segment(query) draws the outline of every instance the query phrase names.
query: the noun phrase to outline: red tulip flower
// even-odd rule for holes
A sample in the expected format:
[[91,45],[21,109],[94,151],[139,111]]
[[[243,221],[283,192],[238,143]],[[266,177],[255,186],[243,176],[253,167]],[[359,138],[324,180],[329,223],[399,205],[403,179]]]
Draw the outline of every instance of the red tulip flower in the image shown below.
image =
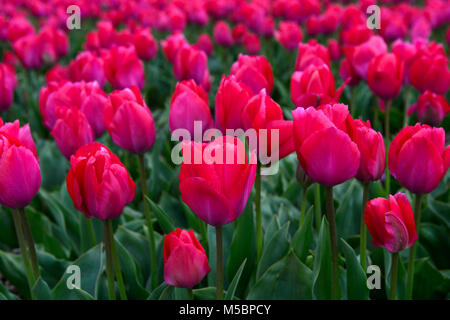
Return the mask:
[[258,94],[262,89],[266,89],[266,91],[269,95],[272,91],[273,87],[273,75],[272,70],[270,64],[266,58],[262,56],[251,56],[239,54],[238,61],[234,62],[231,68],[231,74],[235,75],[236,79],[244,83],[252,90],[254,94]]
[[176,33],[172,35],[171,35],[161,42],[161,46],[165,56],[170,63],[173,63],[175,59],[177,53],[179,49],[185,46],[189,46],[189,44],[182,33]]
[[[183,142],[183,161],[179,175],[181,198],[200,219],[213,226],[221,226],[232,222],[242,214],[251,191],[256,175],[256,153],[252,152],[250,162],[248,162],[245,148],[241,141],[235,137],[227,136],[222,136],[207,144],[192,142]],[[198,154],[201,159],[200,163],[196,160]]]
[[387,100],[394,99],[399,93],[403,84],[404,74],[404,62],[399,57],[392,53],[384,53],[386,54],[381,54],[371,60],[368,70],[368,84],[370,88],[380,99]]
[[336,104],[334,105],[323,105],[316,109],[311,107],[306,109],[299,107],[292,111],[294,122],[293,128],[295,147],[300,164],[305,172],[312,180],[325,186],[330,187],[340,184],[354,177],[357,173],[360,166],[360,152],[357,144],[353,142],[347,128],[347,122],[352,120],[346,120],[350,117],[347,106],[342,104]]
[[113,88],[118,90],[128,88],[135,84],[139,89],[143,88],[145,80],[143,63],[138,57],[134,47],[115,47],[107,51],[103,51],[102,56],[104,63],[104,67],[106,78],[111,84]]
[[85,82],[97,81],[100,87],[103,87],[106,81],[103,60],[94,53],[87,51],[79,53],[76,58],[70,62],[68,72],[69,72],[71,81],[75,82],[78,81],[87,81]]
[[141,154],[151,149],[155,140],[156,133],[153,118],[150,110],[143,100],[138,88],[135,86],[119,91],[115,91],[110,94],[110,100],[105,109],[104,114],[104,121],[107,129],[114,143],[131,153]]
[[432,92],[427,90],[423,94],[419,96],[417,103],[410,108],[408,112],[409,115],[416,111],[418,119],[421,123],[430,125],[431,126],[437,126],[441,124],[444,118],[450,111],[450,107],[447,101],[444,96],[438,95]]
[[107,147],[97,142],[92,142],[89,144],[81,147],[70,159],[71,167],[68,173],[66,181],[69,194],[76,208],[84,213],[87,218],[95,217],[103,220],[116,218],[121,215],[124,206],[133,200],[135,193],[136,186],[125,167],[116,155],[111,152]]
[[300,43],[298,47],[298,53],[295,66],[295,71],[303,71],[311,65],[320,66],[323,64],[330,66],[330,56],[329,52],[326,47],[325,47],[314,40],[310,40],[307,44]]
[[94,141],[94,134],[90,125],[84,114],[80,111],[74,108],[60,107],[56,107],[56,114],[57,120],[51,132],[51,133],[61,153],[68,159],[82,146]]
[[255,55],[259,53],[261,49],[261,44],[258,35],[253,33],[248,32],[244,37],[243,43],[245,48],[245,52],[250,55]]
[[214,40],[214,41],[218,44],[222,46],[227,47],[231,46],[233,43],[233,38],[231,30],[228,24],[224,21],[219,21],[215,24],[213,32]]
[[207,130],[213,127],[213,122],[208,102],[208,97],[205,91],[201,87],[196,84],[194,80],[178,82],[170,102],[169,125],[170,130],[172,133],[177,129],[184,129],[188,131],[190,135],[190,140],[193,140],[195,136],[194,123],[196,121],[201,121],[201,132],[202,134]]
[[145,61],[151,60],[156,57],[158,50],[158,46],[157,42],[152,35],[150,28],[139,28],[133,35],[133,43],[139,58]]
[[209,56],[211,55],[214,49],[213,46],[211,39],[208,34],[204,33],[202,34],[201,34],[197,40],[196,44],[193,46],[196,48],[204,52],[205,52],[206,55]]
[[237,130],[238,129],[243,129],[241,118],[242,111],[247,104],[249,100],[253,95],[250,89],[244,84],[237,81],[235,77],[232,75],[227,77],[223,76],[216,95],[215,102],[215,127],[220,130],[225,134],[227,129]]
[[414,126],[408,126],[401,130],[393,140],[390,146],[388,156],[389,160],[388,163],[391,174],[406,188],[412,192],[420,194],[425,194],[431,192],[437,187],[447,171],[450,164],[450,146],[445,147],[445,131],[441,128],[433,128],[426,125],[417,124]]
[[164,257],[164,278],[166,283],[172,286],[183,288],[192,288],[197,284],[210,272],[210,268],[208,264],[208,259],[205,250],[195,236],[192,230],[187,231],[178,228],[164,237],[164,245],[163,249]]
[[175,57],[173,67],[173,71],[175,76],[179,81],[192,79],[199,85],[201,85],[204,90],[209,91],[210,85],[210,77],[208,67],[208,59],[205,53],[193,47],[186,47],[186,46],[179,49]]
[[39,165],[39,160],[36,152],[36,148],[30,130],[28,123],[21,128],[18,120],[12,123],[4,123],[0,118],[0,203],[5,206],[15,209],[27,206],[38,192],[41,184],[41,175]]
[[375,247],[383,247],[391,253],[399,252],[412,246],[418,237],[415,227],[414,215],[409,201],[404,193],[398,193],[393,196],[389,194],[389,199],[381,198],[372,199],[366,204],[364,218],[365,223],[372,237],[372,242]]
[[380,133],[372,129],[369,121],[365,122],[361,120],[357,119],[354,120],[349,117],[347,117],[348,122],[349,134],[353,142],[356,143],[360,152],[360,166],[356,176],[357,179],[363,182],[369,182],[379,180],[383,174],[385,167],[385,147],[383,137]]
[[14,69],[8,65],[0,63],[0,111],[8,110],[11,106],[13,99],[14,91],[17,85],[17,80],[15,74]]
[[279,24],[278,30],[275,34],[276,39],[288,50],[295,50],[303,39],[303,35],[301,29],[298,24],[293,22],[286,21]]

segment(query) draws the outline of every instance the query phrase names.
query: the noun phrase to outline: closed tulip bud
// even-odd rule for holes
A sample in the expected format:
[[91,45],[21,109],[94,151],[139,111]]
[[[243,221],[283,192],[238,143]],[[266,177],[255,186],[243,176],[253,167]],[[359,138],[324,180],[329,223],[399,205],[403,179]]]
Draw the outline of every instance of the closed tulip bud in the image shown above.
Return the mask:
[[373,93],[377,95],[380,99],[387,100],[395,98],[399,93],[403,84],[404,74],[404,62],[399,57],[392,53],[385,53],[377,56],[370,62],[368,72],[368,84]]
[[295,71],[302,71],[312,65],[319,66],[325,64],[330,67],[330,56],[329,52],[326,47],[325,47],[314,40],[310,40],[307,44],[300,43],[298,46],[298,53],[295,66]]
[[179,49],[185,46],[189,46],[189,44],[182,33],[175,33],[175,34],[168,36],[165,40],[161,41],[161,46],[165,56],[170,63],[173,63],[175,59],[177,53]]
[[83,113],[78,110],[65,107],[56,107],[56,114],[57,120],[50,134],[54,138],[57,145],[62,154],[68,159],[82,146],[94,141],[94,135],[91,126]]
[[286,21],[279,24],[278,30],[275,34],[276,39],[288,50],[295,50],[300,42],[302,41],[303,37],[302,31],[298,24],[293,22]]
[[272,91],[273,87],[273,75],[272,70],[270,64],[266,58],[262,56],[251,56],[239,54],[238,61],[234,62],[231,68],[231,74],[235,75],[236,79],[244,83],[252,90],[254,94],[258,94],[262,89],[266,89],[266,91],[269,95]]
[[87,81],[85,82],[97,81],[100,87],[103,87],[106,81],[103,60],[94,53],[89,51],[79,53],[76,58],[69,63],[69,69],[70,79],[75,82],[78,81]]
[[388,156],[389,160],[388,163],[391,174],[406,188],[412,192],[421,194],[425,194],[431,192],[437,187],[447,171],[450,164],[450,146],[445,147],[445,131],[441,128],[433,128],[426,125],[417,124],[414,126],[408,126],[401,130],[393,140],[390,146]]
[[[292,131],[293,121],[288,121],[283,119],[283,115],[281,107],[269,96],[268,96],[263,88],[259,94],[252,97],[242,111],[242,123],[245,130],[252,129],[256,130],[257,136],[257,147],[258,151],[257,155],[260,160],[265,160],[264,157],[272,157],[278,153],[278,159],[282,159],[294,151],[294,143],[292,135]],[[272,135],[277,133],[272,130],[277,130],[278,134],[278,141],[274,141],[275,144],[272,143]],[[260,130],[267,130],[266,136],[260,134]],[[255,148],[251,144],[249,148]]]
[[312,107],[305,109],[298,107],[292,112],[294,121],[293,127],[295,147],[298,159],[306,174],[314,181],[326,186],[331,187],[342,183],[352,178],[357,174],[360,164],[360,153],[357,144],[351,140],[346,123],[349,116],[348,106],[341,104],[334,105],[324,105],[316,109]]
[[245,48],[245,52],[250,55],[255,55],[259,53],[261,49],[261,44],[258,35],[253,33],[248,32],[244,37],[243,43]]
[[107,79],[111,84],[113,88],[118,90],[130,87],[135,84],[139,89],[143,88],[145,80],[143,63],[138,57],[134,47],[115,47],[107,51],[104,51],[102,57],[103,57],[105,74]]
[[36,149],[28,124],[21,128],[18,120],[12,123],[4,123],[0,118],[0,203],[5,206],[16,209],[25,207],[30,203],[39,190],[41,182],[41,175],[39,165],[39,160],[37,156]]
[[210,79],[208,67],[208,58],[204,52],[193,47],[184,47],[179,49],[176,55],[175,60],[173,66],[173,71],[175,76],[179,81],[192,79],[199,85],[201,85],[204,90],[209,91],[210,87]]
[[291,98],[296,107],[300,107],[307,108],[311,106],[317,106],[330,103],[337,102],[346,84],[345,82],[338,90],[335,90],[335,81],[332,73],[326,63],[319,66],[311,65],[306,70],[294,72],[291,79]]
[[33,69],[41,67],[43,63],[42,56],[42,50],[38,47],[36,35],[32,34],[22,37],[13,43],[13,48],[14,52],[17,56],[25,68]]
[[441,124],[446,114],[450,112],[450,107],[447,101],[444,96],[438,95],[430,91],[425,91],[419,98],[416,104],[412,106],[408,112],[410,114],[415,111],[420,122],[432,126],[437,126]]
[[[241,141],[235,137],[227,136],[222,136],[207,144],[198,143],[193,141],[186,141],[182,143],[183,161],[179,175],[181,198],[200,219],[213,226],[221,226],[232,222],[241,215],[245,207],[256,176],[256,153],[252,152],[250,162],[248,162],[245,148]],[[201,163],[198,163],[196,154],[200,155]]]
[[411,43],[402,41],[401,39],[397,39],[392,45],[392,52],[402,59],[401,60],[404,62],[405,67],[404,74],[404,79],[403,81],[405,84],[409,82],[409,72],[411,64],[417,52],[417,49],[415,45]]
[[381,26],[380,33],[386,41],[392,41],[397,39],[404,38],[408,31],[408,27],[403,14],[387,8],[383,8],[381,16],[381,20],[380,25]]
[[333,39],[329,39],[328,44],[328,51],[330,54],[330,56],[333,61],[337,61],[340,59],[341,55],[339,42],[337,40]]
[[71,167],[68,173],[66,181],[68,192],[74,204],[75,208],[83,212],[87,218],[98,218],[102,220],[118,218],[122,212],[125,205],[132,201],[134,197],[136,186],[125,167],[116,155],[111,152],[107,147],[97,142],[92,142],[89,144],[81,147],[70,159]]
[[275,21],[273,17],[269,16],[268,16],[266,17],[265,18],[261,29],[261,33],[264,37],[269,38],[273,36],[275,32]]
[[11,106],[13,99],[14,91],[17,85],[17,80],[15,74],[14,69],[6,64],[0,63],[0,111],[8,110]]
[[194,45],[195,47],[196,48],[204,52],[205,52],[206,55],[209,56],[212,54],[214,48],[211,40],[208,34],[204,33],[202,34],[201,34],[197,40],[196,44]]
[[142,28],[133,34],[133,43],[136,49],[136,51],[140,59],[147,61],[152,59],[156,57],[158,50],[158,45],[151,33],[151,30],[148,28]]
[[242,44],[244,39],[245,35],[249,32],[247,28],[244,24],[238,24],[234,26],[232,30],[232,34],[234,42],[239,43],[237,44]]
[[45,76],[47,85],[52,82],[63,82],[70,81],[71,77],[70,76],[69,67],[67,66],[62,66],[58,64],[57,64],[49,70],[46,74]]
[[186,129],[190,134],[191,140],[194,140],[194,122],[200,120],[201,124],[202,133],[213,127],[213,122],[208,103],[208,98],[206,92],[201,87],[196,84],[194,80],[190,80],[188,81],[183,81],[178,83],[173,94],[170,102],[169,125],[170,130],[172,133],[177,129]]
[[141,154],[151,149],[155,139],[155,128],[153,118],[150,110],[143,100],[138,88],[135,86],[119,91],[112,92],[110,96],[110,101],[107,105],[104,112],[104,121],[107,129],[114,143],[129,152],[137,154]]
[[6,37],[9,42],[13,44],[15,42],[19,39],[28,35],[30,35],[34,34],[34,28],[31,22],[25,17],[19,17],[11,19],[9,22],[6,20],[1,22],[7,27],[6,33]]
[[[365,42],[371,38],[374,34],[372,30],[368,28],[365,22],[361,24],[353,24],[346,28],[342,28],[340,32],[339,38],[341,45],[349,45],[353,46],[361,44]],[[345,18],[342,18],[342,21],[345,21]],[[361,11],[358,12],[361,13]]]
[[225,134],[227,129],[231,129],[235,130],[239,129],[243,129],[241,118],[241,114],[243,109],[247,104],[249,100],[253,95],[250,89],[244,84],[237,81],[235,77],[232,75],[227,77],[223,76],[215,98],[215,127],[220,130]]
[[233,43],[233,38],[230,27],[229,26],[225,21],[220,21],[215,24],[213,32],[214,40],[216,43],[222,46],[227,47],[231,46]]
[[389,199],[381,198],[372,199],[366,204],[364,216],[365,223],[372,237],[372,242],[375,247],[382,247],[392,253],[399,252],[412,246],[418,237],[415,227],[414,215],[409,201],[404,193],[398,193],[394,195],[389,195]]
[[409,77],[410,82],[418,91],[423,92],[429,90],[437,94],[443,95],[446,94],[450,87],[450,70],[448,67],[448,60],[441,47],[432,44],[419,49],[410,66]]
[[370,122],[365,122],[359,119],[354,120],[349,117],[347,118],[350,137],[357,145],[360,152],[360,166],[356,176],[357,179],[363,182],[369,182],[379,180],[383,174],[385,169],[385,147],[382,135],[371,128]]
[[164,259],[164,278],[166,283],[172,286],[183,288],[192,288],[202,280],[211,270],[208,264],[208,259],[205,250],[195,236],[192,230],[187,231],[178,228],[165,236],[164,241],[163,253]]

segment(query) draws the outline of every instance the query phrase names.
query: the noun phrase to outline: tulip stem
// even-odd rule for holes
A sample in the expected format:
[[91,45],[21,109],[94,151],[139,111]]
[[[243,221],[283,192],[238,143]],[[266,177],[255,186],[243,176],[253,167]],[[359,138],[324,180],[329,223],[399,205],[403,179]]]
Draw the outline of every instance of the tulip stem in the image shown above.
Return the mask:
[[96,240],[95,233],[92,221],[91,219],[87,219],[87,223],[89,235],[91,241],[91,245],[94,246],[96,245]]
[[387,194],[391,193],[390,192],[390,174],[388,164],[388,154],[390,142],[390,115],[389,117],[390,112],[391,100],[387,100],[385,104],[385,138],[386,150],[385,159],[386,163],[385,168],[385,189]]
[[29,222],[28,221],[24,208],[17,209],[18,213],[19,212],[20,219],[22,223],[23,231],[28,248],[31,262],[31,264],[35,280],[36,278],[37,280],[40,276],[39,266],[34,241]]
[[257,257],[257,261],[259,261],[261,257],[262,253],[263,241],[262,228],[261,205],[261,165],[259,161],[258,161],[255,181],[256,193],[255,203],[256,217],[256,239]]
[[316,183],[314,188],[315,212],[315,222],[317,230],[317,232],[319,232],[321,223],[321,210],[320,191],[320,184]]
[[194,300],[194,298],[192,288],[187,288],[187,289],[189,300]]
[[27,277],[30,293],[31,298],[33,298],[32,288],[36,279],[34,277],[30,261],[25,243],[23,231],[23,227],[21,222],[20,215],[18,209],[13,209],[12,212],[14,222],[18,241],[21,252],[22,258],[25,266],[25,270]]
[[107,220],[106,220],[104,221],[103,222],[104,232],[104,236],[106,255],[106,266],[108,285],[108,294],[109,300],[116,300],[115,293],[114,273],[113,262],[112,250],[111,241],[111,237],[110,232],[113,232],[109,228]]
[[398,265],[399,253],[397,252],[393,253],[392,254],[392,259],[391,278],[390,299],[391,300],[396,300],[396,293],[397,281],[398,269]]
[[335,215],[334,208],[333,195],[333,191],[332,187],[326,187],[326,193],[327,211],[329,223],[329,228],[331,249],[332,269],[332,299],[336,301],[338,294],[338,260],[337,235],[336,230]]
[[113,230],[112,226],[112,222],[109,218],[108,220],[107,220],[110,238],[111,248],[113,258],[115,273],[117,279],[119,290],[119,292],[121,300],[127,300],[126,290],[124,282],[120,265],[118,257],[115,243]]
[[144,211],[147,223],[148,230],[149,234],[150,245],[151,269],[151,279],[152,289],[156,288],[157,284],[157,267],[155,243],[154,232],[153,226],[149,204],[145,198],[147,194],[146,178],[144,158],[144,154],[139,154],[138,157],[139,161],[140,173],[141,186],[143,198],[144,206]]
[[403,128],[407,126],[409,117],[408,116],[408,110],[410,102],[411,95],[411,91],[410,86],[406,86],[405,89],[405,102],[404,115],[403,124]]
[[[414,278],[415,258],[418,244],[418,240],[416,240],[410,251],[408,267],[408,274],[406,294],[406,299],[412,299],[413,291]],[[417,234],[419,235],[420,231],[421,208],[422,194],[416,194],[415,205],[415,217]]]
[[367,229],[365,225],[364,216],[365,209],[367,201],[368,201],[369,189],[369,183],[365,182],[364,184],[363,182],[363,190],[362,209],[360,229],[360,263],[365,273],[367,264],[366,244],[367,238],[366,233],[367,235]]
[[222,226],[216,226],[216,296],[217,300],[223,300],[223,269],[222,236]]
[[299,224],[299,229],[302,225],[304,220],[306,205],[307,188],[305,186],[302,191],[301,209],[300,219]]

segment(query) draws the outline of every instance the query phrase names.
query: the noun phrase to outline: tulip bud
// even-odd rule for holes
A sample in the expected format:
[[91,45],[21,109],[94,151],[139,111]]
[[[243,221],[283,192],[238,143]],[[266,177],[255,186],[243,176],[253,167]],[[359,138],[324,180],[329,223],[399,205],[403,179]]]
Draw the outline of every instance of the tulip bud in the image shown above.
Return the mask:
[[17,80],[15,74],[14,69],[8,65],[0,63],[0,111],[8,110],[11,106],[13,99],[13,94],[15,89],[17,85]]
[[415,227],[414,216],[410,203],[404,193],[397,193],[395,196],[389,195],[389,199],[379,198],[373,199],[366,203],[364,218],[365,223],[372,237],[372,242],[375,247],[383,247],[391,253],[399,252],[412,246],[418,237]]
[[104,62],[104,68],[106,77],[114,89],[123,89],[136,85],[139,89],[143,88],[145,80],[143,63],[138,57],[134,47],[114,47],[108,51],[103,51],[102,57]]
[[66,181],[68,192],[76,208],[84,213],[87,218],[95,217],[103,220],[116,218],[121,215],[124,206],[133,200],[135,193],[136,186],[125,167],[116,155],[111,152],[107,147],[97,142],[92,142],[89,144],[81,147],[70,159],[71,167],[68,173]]
[[258,94],[262,89],[266,89],[266,93],[270,94],[273,88],[273,75],[271,67],[268,61],[265,57],[261,56],[251,56],[239,54],[238,61],[234,62],[231,68],[231,74],[235,75],[236,79],[244,83],[252,90],[254,94]]
[[78,110],[65,107],[56,107],[56,114],[57,120],[50,134],[54,138],[59,149],[64,156],[68,159],[82,146],[94,141],[94,135],[91,126],[83,113]]
[[139,58],[146,61],[151,60],[156,57],[158,49],[158,45],[151,33],[151,30],[148,28],[140,28],[137,32],[133,34],[133,43]]
[[86,52],[80,52],[75,59],[71,61],[69,65],[69,69],[70,79],[75,82],[78,81],[97,81],[100,87],[103,87],[106,81],[104,69],[103,60],[95,55],[94,53],[88,51]]
[[110,100],[105,109],[104,116],[104,121],[108,131],[114,143],[131,153],[141,154],[149,150],[152,146],[155,140],[155,128],[153,118],[150,110],[143,100],[138,88],[135,86],[119,91],[115,91],[111,93]]
[[441,128],[433,128],[426,125],[422,125],[418,123],[414,126],[408,126],[401,130],[393,140],[389,148],[388,159],[389,170],[394,177],[406,188],[414,193],[425,194],[434,190],[439,184],[446,173],[450,163],[450,146],[445,147],[445,131]]
[[201,126],[202,134],[208,129],[213,128],[213,122],[208,103],[208,98],[206,92],[192,80],[187,81],[182,81],[178,83],[172,96],[170,104],[169,123],[169,128],[172,133],[177,129],[186,129],[190,134],[190,140],[194,140],[195,134],[194,127],[195,121],[201,121]]
[[179,49],[185,46],[189,46],[189,44],[182,33],[178,33],[171,35],[161,42],[161,46],[165,56],[170,63],[173,63],[175,59],[177,53]]
[[403,84],[404,72],[404,62],[399,57],[392,53],[378,55],[378,56],[371,60],[368,70],[368,83],[370,88],[380,99],[387,100],[395,98],[399,93]]
[[210,85],[210,79],[208,67],[208,60],[206,54],[202,51],[198,50],[193,47],[183,47],[178,50],[175,59],[173,69],[174,74],[179,81],[192,79],[199,85],[201,85],[204,90],[209,91]]
[[441,124],[446,114],[450,112],[450,107],[445,97],[436,94],[432,92],[427,90],[423,94],[419,96],[417,103],[413,106],[412,106],[408,112],[410,115],[413,111],[417,111],[417,116],[420,122],[432,126],[437,126]]
[[220,21],[215,24],[213,32],[214,40],[216,43],[222,46],[227,47],[231,46],[233,43],[233,39],[232,34],[230,28],[226,22],[224,21]]
[[258,35],[249,32],[244,36],[244,40],[243,41],[246,53],[250,55],[254,55],[259,53],[261,49],[261,46],[260,41]]
[[295,66],[295,71],[302,71],[312,65],[319,66],[326,64],[329,68],[330,64],[330,56],[329,51],[325,47],[314,40],[310,40],[307,44],[300,43],[298,46],[298,53]]
[[208,264],[208,260],[204,249],[200,243],[196,238],[192,230],[187,231],[178,228],[164,237],[164,246],[163,250],[164,256],[164,278],[166,283],[173,286],[183,288],[192,288],[202,280],[211,270]]
[[300,28],[297,23],[291,22],[285,21],[287,22],[281,22],[278,30],[275,34],[276,39],[288,50],[295,50],[303,38],[302,32]]
[[[179,173],[180,189],[182,199],[200,219],[213,226],[221,226],[232,222],[242,214],[251,191],[256,175],[256,153],[252,152],[250,162],[248,162],[245,148],[241,141],[235,137],[227,136],[222,136],[207,144],[198,143],[193,141],[186,141],[182,143],[183,162]],[[196,162],[196,154],[200,155],[201,163]]]
[[204,33],[202,34],[201,34],[197,40],[197,42],[194,46],[198,49],[204,52],[205,52],[206,55],[209,56],[212,54],[213,50],[213,45],[210,38],[208,34]]
[[34,142],[28,124],[21,128],[18,120],[12,123],[4,123],[0,118],[0,203],[5,206],[12,208],[23,208],[30,203],[39,190],[41,182],[41,176],[38,159]]

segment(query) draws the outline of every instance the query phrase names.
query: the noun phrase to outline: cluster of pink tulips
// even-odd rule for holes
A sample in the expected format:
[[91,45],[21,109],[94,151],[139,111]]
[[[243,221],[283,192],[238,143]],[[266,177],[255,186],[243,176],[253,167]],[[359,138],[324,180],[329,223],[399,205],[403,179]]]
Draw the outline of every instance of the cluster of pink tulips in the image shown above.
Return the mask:
[[[276,285],[267,274],[293,254],[296,269],[286,268],[302,288],[306,296],[276,295],[272,298],[365,298],[342,292],[356,282],[342,284],[342,278],[363,274],[357,281],[366,290],[366,268],[381,259],[373,254],[376,248],[384,248],[386,298],[413,299],[419,258],[431,256],[434,269],[450,268],[448,262],[436,262],[422,239],[421,221],[432,212],[446,222],[444,236],[449,236],[448,211],[430,204],[435,198],[447,203],[450,146],[445,147],[450,79],[448,48],[450,41],[450,1],[432,0],[416,5],[407,1],[229,0],[136,0],[74,1],[80,9],[80,29],[69,29],[68,1],[4,0],[0,6],[0,204],[11,210],[28,290],[20,295],[38,299],[36,287],[47,279],[41,251],[49,247],[36,232],[34,213],[51,216],[52,223],[59,224],[45,195],[61,187],[58,211],[72,210],[61,199],[66,191],[76,209],[84,214],[74,232],[87,228],[93,248],[101,238],[105,245],[107,295],[108,299],[135,297],[134,287],[156,299],[166,285],[186,289],[188,299],[196,297],[193,291],[213,286],[216,299],[265,297]],[[60,162],[66,179],[51,187],[40,185],[51,172],[44,172],[42,149],[49,144],[63,156]],[[283,228],[274,209],[280,198],[289,201],[287,251],[273,234]],[[345,224],[336,222],[355,209],[359,233],[352,239],[345,236]],[[143,241],[139,254],[150,264],[144,267],[126,244]],[[169,206],[159,199],[169,193],[175,203],[178,218],[165,212]],[[360,191],[343,200],[343,185],[355,184]],[[129,268],[148,270],[148,279],[128,276]],[[247,241],[250,249],[235,262],[236,248]],[[118,234],[129,227],[134,239],[125,241]],[[265,176],[263,171],[276,163],[281,171]],[[77,258],[75,251],[61,249],[71,262]],[[368,19],[380,19],[378,28],[370,28]],[[179,166],[172,162],[174,153],[183,159]],[[372,6],[377,5],[379,16],[370,17]],[[444,292],[447,299],[450,286],[447,274]],[[355,258],[357,269],[348,269]],[[327,275],[326,289],[319,288]],[[124,262],[133,255],[133,264]],[[249,228],[242,228],[244,218]]]

